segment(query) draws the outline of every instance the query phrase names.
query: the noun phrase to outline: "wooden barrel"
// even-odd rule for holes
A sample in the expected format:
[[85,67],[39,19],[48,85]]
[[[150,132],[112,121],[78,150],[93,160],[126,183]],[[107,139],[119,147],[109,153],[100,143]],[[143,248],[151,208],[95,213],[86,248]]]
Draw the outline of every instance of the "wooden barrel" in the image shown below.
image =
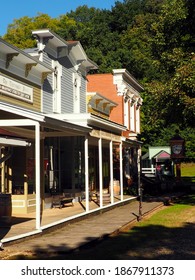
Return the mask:
[[114,195],[119,195],[120,193],[120,181],[118,180],[114,180],[113,183],[113,189]]
[[12,211],[11,194],[0,194],[0,222],[7,223],[9,223],[11,221]]
[[[102,195],[103,203],[105,204],[110,203],[110,194],[108,193],[103,193]],[[100,196],[101,195],[97,194],[97,203],[100,204]]]

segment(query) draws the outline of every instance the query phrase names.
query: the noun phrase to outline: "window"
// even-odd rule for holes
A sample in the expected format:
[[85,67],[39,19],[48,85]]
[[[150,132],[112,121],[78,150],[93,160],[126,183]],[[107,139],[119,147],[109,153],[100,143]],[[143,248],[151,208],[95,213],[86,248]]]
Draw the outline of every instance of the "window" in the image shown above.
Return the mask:
[[133,104],[131,104],[130,109],[130,130],[134,132],[135,130],[135,105]]
[[81,82],[81,78],[79,74],[77,73],[73,73],[73,99],[74,113],[80,113],[80,94]]
[[137,106],[136,109],[136,133],[140,133],[140,106]]
[[62,71],[62,67],[59,63],[58,61],[53,61],[52,65],[54,69],[53,76],[53,112],[57,113],[61,113],[61,81]]

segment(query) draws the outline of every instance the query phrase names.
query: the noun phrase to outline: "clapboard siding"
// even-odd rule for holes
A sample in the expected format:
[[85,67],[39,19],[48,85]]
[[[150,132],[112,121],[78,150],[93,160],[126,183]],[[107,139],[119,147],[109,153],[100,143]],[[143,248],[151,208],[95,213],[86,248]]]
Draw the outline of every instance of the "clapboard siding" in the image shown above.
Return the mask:
[[86,78],[82,76],[81,80],[81,84],[80,99],[80,112],[82,113],[86,113]]
[[42,105],[42,111],[45,113],[52,113],[53,111],[53,94],[51,85],[52,81],[52,75],[48,75],[47,79],[44,82],[43,88]]
[[74,70],[73,66],[68,57],[65,57],[59,60],[59,61],[62,66],[63,66],[62,71],[61,90],[61,112],[64,113],[72,113],[73,111],[73,89],[72,74]]
[[[52,78],[52,74],[49,74],[45,80],[43,86],[42,103],[42,111],[45,113],[52,113],[53,111],[53,91],[52,86],[53,82]],[[44,53],[43,60],[46,65],[51,67],[52,62],[51,57],[50,59],[46,53]]]
[[[73,95],[73,75],[76,71],[69,58],[67,57],[63,57],[58,60],[59,62],[62,66],[61,89],[61,113],[72,113],[74,112]],[[52,74],[49,74],[46,79],[43,86],[43,88],[42,109],[44,113],[53,113],[53,94],[52,85],[53,83],[52,78]],[[86,80],[84,76],[81,76],[80,102],[80,112],[85,114],[86,110]],[[52,58],[50,55],[50,57],[46,54],[44,54],[44,62],[49,66],[53,65],[52,64]]]

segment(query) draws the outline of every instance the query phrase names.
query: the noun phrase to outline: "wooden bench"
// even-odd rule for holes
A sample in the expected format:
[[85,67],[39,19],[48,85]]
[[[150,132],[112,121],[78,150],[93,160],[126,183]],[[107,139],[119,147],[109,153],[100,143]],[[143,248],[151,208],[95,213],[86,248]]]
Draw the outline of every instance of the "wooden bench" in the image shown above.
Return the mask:
[[52,208],[60,208],[60,209],[66,205],[64,204],[68,204],[71,203],[72,207],[73,205],[74,207],[73,200],[74,199],[71,194],[63,193],[65,194],[53,194],[52,199]]

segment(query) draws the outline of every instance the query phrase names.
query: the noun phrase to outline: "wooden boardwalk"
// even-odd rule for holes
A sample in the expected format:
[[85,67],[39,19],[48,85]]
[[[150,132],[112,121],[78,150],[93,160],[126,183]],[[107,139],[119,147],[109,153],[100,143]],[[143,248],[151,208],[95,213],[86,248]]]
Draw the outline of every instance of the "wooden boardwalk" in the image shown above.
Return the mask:
[[[43,259],[47,259],[49,256],[68,253],[73,250],[77,250],[86,245],[89,246],[91,242],[95,242],[109,235],[117,234],[121,229],[126,228],[135,223],[139,214],[139,203],[137,199],[133,199],[124,204],[120,204],[116,207],[112,207],[110,211],[100,212],[101,214],[96,213],[96,216],[90,215],[85,215],[86,219],[77,220],[73,223],[70,223],[52,231],[47,231],[29,238],[27,238],[13,242],[4,244],[4,250],[0,251],[0,259],[8,259],[12,256],[21,255],[28,255],[30,254],[34,256],[40,253]],[[164,205],[163,202],[157,201],[153,201],[149,202],[143,202],[143,217],[155,210],[160,209]]]
[[[88,214],[91,214],[96,212],[99,210],[107,209],[111,204],[106,205],[101,209],[98,204],[94,201],[89,201],[89,212],[86,212],[85,207],[85,201],[81,202],[75,202],[73,207],[72,204],[66,204],[65,207],[59,208],[44,209],[41,216],[41,230],[45,230],[54,227],[58,227],[66,223],[71,223],[80,218],[80,219],[84,217]],[[29,214],[24,214],[12,216],[11,220],[9,224],[0,224],[0,240],[4,243],[9,242],[28,236],[38,233],[41,231],[36,229],[36,213],[31,213]],[[121,202],[117,199],[112,206],[116,206]],[[127,197],[122,203],[124,203],[130,199],[134,199],[134,197]]]

